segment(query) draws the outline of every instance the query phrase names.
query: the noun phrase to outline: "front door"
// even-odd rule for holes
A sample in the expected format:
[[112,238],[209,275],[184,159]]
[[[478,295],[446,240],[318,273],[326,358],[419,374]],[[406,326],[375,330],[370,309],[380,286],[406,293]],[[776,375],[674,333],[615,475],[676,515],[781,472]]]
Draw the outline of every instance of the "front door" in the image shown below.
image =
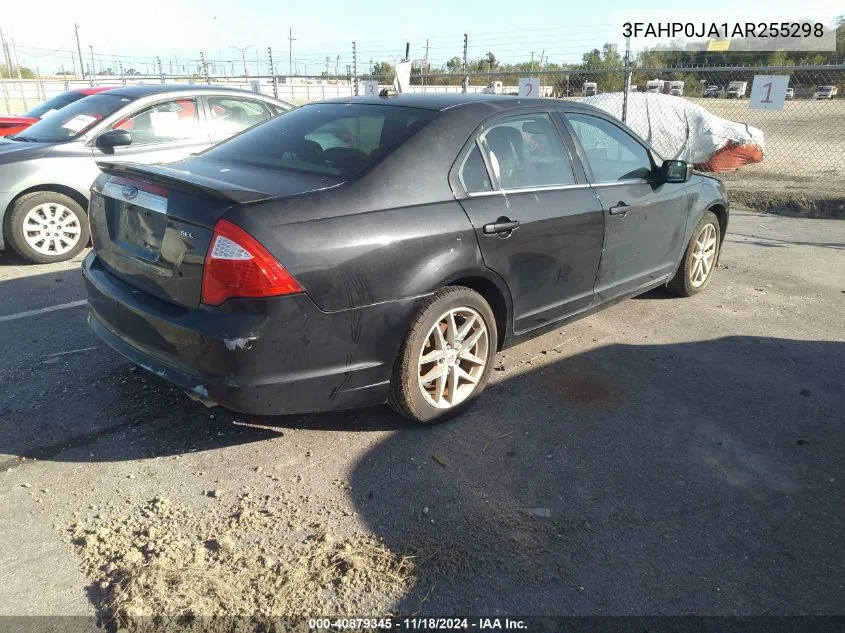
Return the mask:
[[123,129],[130,132],[133,141],[130,145],[111,148],[99,148],[94,144],[94,155],[96,160],[113,160],[147,164],[175,162],[210,147],[211,142],[196,98],[179,98],[164,101],[148,106],[116,122],[110,129]]
[[595,194],[586,182],[576,182],[572,160],[549,113],[532,112],[496,119],[485,127],[463,156],[458,172],[461,190],[460,201],[474,227],[485,264],[504,279],[512,295],[514,331],[518,333],[538,327],[583,309],[591,303],[603,237],[603,214]]
[[605,218],[604,248],[595,289],[597,301],[601,302],[651,286],[675,272],[682,250],[691,201],[684,184],[656,182],[654,175],[656,169],[649,152],[634,136],[610,121],[597,116],[568,112],[565,116],[570,125],[594,187],[604,208]]

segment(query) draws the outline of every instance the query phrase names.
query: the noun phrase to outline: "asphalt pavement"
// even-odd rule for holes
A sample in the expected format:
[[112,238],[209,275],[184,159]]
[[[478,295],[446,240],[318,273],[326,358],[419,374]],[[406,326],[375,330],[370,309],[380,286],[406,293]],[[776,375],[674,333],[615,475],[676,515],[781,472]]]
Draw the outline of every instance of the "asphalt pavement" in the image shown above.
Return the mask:
[[491,387],[465,416],[434,428],[417,427],[383,408],[307,416],[253,418],[205,407],[106,349],[86,327],[79,262],[31,267],[9,253],[0,254],[0,566],[0,614],[92,614],[100,606],[66,533],[73,522],[133,499],[160,497],[197,505],[208,490],[295,493],[305,511],[320,514],[323,508],[343,508],[327,515],[338,530],[374,533],[393,551],[416,557],[414,585],[384,610],[424,614],[532,615],[643,614],[843,614],[845,603],[845,222],[734,212],[717,275],[705,293],[686,300],[655,291],[501,353]]

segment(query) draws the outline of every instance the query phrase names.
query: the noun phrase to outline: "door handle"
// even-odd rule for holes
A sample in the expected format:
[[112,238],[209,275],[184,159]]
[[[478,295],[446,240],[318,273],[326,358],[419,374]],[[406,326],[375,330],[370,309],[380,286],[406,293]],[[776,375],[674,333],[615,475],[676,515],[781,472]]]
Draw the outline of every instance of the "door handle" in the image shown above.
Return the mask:
[[615,215],[623,217],[631,210],[630,206],[623,204],[619,204],[614,206],[609,209],[609,215]]
[[509,233],[517,229],[520,225],[519,221],[513,221],[505,219],[500,219],[494,223],[490,223],[483,226],[483,233],[488,235],[505,233]]

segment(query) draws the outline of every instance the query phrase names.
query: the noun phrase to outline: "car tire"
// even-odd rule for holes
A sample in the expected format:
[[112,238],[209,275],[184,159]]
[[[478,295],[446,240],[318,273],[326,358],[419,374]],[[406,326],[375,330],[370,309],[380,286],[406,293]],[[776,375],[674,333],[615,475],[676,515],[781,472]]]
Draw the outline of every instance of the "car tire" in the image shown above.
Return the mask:
[[669,291],[681,296],[689,297],[702,291],[708,286],[718,263],[721,241],[719,220],[712,212],[708,211],[702,217],[695,228],[680,265],[673,278],[665,285]]
[[80,204],[68,196],[59,193],[42,191],[27,194],[16,200],[5,221],[5,236],[12,249],[22,257],[32,262],[41,264],[65,261],[73,258],[87,246],[90,236],[86,212]]
[[476,292],[463,286],[450,286],[442,289],[426,300],[414,318],[401,348],[394,367],[388,403],[397,412],[420,423],[429,424],[445,421],[465,411],[485,388],[494,363],[498,341],[495,317],[488,303]]

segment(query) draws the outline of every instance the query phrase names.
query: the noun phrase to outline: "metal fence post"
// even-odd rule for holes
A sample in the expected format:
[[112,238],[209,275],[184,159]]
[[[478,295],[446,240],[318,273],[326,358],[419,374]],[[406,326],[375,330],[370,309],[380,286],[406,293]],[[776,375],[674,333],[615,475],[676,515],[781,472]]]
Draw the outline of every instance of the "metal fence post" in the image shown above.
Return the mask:
[[463,64],[464,76],[462,84],[462,92],[466,93],[468,89],[469,80],[468,67],[468,34],[466,33],[464,34],[463,57]]
[[0,85],[2,85],[2,88],[5,105],[5,109],[7,114],[12,114],[10,100],[6,82],[0,77]]
[[630,48],[630,38],[626,36],[626,49],[624,58],[623,79],[622,85],[623,89],[622,123],[627,123],[628,96],[630,88],[629,58]]
[[357,50],[356,43],[354,40],[352,43],[352,50],[353,82],[353,94],[358,97],[358,86],[357,63]]
[[272,54],[272,48],[268,47],[269,68],[272,80],[272,86],[273,90],[274,98],[278,98],[278,87],[276,74]]

